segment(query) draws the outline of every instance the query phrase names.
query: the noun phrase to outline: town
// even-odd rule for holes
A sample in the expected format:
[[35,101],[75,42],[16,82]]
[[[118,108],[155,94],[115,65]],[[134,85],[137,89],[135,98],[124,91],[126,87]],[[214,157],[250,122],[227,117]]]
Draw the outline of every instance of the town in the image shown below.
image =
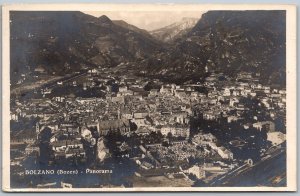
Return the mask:
[[[120,183],[113,186],[152,186],[156,183],[161,182],[160,186],[215,186],[226,185],[228,178],[237,175],[263,161],[271,159],[284,151],[285,145],[286,123],[286,90],[278,87],[262,85],[254,74],[242,72],[235,78],[231,78],[220,72],[206,69],[207,75],[202,82],[193,83],[187,82],[183,84],[167,83],[156,78],[139,77],[135,75],[114,73],[108,68],[94,68],[65,80],[61,79],[51,84],[32,91],[29,98],[18,96],[11,98],[11,128],[10,132],[11,144],[11,172],[12,178],[27,179],[25,183],[31,183],[31,187],[54,187],[62,185],[76,187],[75,176],[61,183],[55,178],[45,180],[43,185],[40,181],[35,183],[33,177],[25,174],[25,170],[35,168],[27,168],[26,162],[34,162],[36,167],[55,168],[64,167],[95,170],[100,169],[107,169],[112,171],[107,174],[94,174],[106,179],[94,182],[95,187],[112,186],[111,181],[115,172],[123,172],[122,177],[118,176]],[[279,182],[283,179],[273,179],[273,181]],[[36,70],[39,75],[42,70]]]

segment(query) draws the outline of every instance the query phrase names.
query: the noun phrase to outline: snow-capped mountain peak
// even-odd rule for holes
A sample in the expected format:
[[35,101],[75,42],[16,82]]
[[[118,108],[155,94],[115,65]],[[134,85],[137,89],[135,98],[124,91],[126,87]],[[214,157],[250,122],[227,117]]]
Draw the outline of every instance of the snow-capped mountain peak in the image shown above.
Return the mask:
[[199,19],[195,18],[182,18],[182,20],[174,23],[162,28],[156,30],[150,31],[151,35],[160,40],[166,42],[171,41],[181,36],[187,32],[192,28],[195,26]]

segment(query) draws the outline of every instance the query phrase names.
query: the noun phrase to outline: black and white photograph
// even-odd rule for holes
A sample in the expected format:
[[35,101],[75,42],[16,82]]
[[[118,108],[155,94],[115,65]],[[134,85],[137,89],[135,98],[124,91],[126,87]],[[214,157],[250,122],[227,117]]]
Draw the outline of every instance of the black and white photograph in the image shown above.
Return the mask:
[[96,4],[24,5],[3,6],[3,47],[3,123],[2,127],[3,143],[3,191],[71,191],[244,191],[296,191],[296,45],[296,8],[291,5],[244,5],[134,4]]

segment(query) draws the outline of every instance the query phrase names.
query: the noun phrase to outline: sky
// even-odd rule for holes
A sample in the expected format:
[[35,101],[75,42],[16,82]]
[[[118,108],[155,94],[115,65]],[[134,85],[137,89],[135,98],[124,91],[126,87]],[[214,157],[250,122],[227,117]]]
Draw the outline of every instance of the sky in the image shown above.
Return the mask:
[[108,17],[112,20],[123,20],[128,23],[138,27],[139,28],[144,29],[149,31],[161,28],[171,24],[179,21],[186,17],[191,18],[198,18],[200,19],[202,14],[205,12],[201,11],[103,11],[99,12],[95,11],[86,11],[84,13],[98,17],[104,15]]

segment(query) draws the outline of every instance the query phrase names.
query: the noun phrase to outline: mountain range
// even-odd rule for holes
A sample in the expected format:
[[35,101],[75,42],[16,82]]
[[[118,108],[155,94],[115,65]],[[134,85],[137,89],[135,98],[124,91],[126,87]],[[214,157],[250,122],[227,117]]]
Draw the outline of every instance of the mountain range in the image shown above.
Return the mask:
[[204,70],[206,66],[211,70],[222,72],[230,76],[236,76],[237,73],[244,71],[260,75],[260,79],[261,83],[284,85],[286,80],[285,75],[285,60],[286,56],[285,33],[285,11],[210,11],[205,13],[193,28],[185,35],[173,42],[172,49],[166,53],[150,59],[144,65],[149,74],[155,74],[160,73],[166,78],[170,78],[174,80],[184,81],[190,79],[196,79],[203,76],[205,72]]
[[160,43],[146,32],[142,33],[130,27],[124,27],[124,25],[116,24],[104,15],[98,18],[78,12],[21,12],[17,11],[11,13],[10,18],[11,38],[10,36],[11,52],[11,74],[17,76],[25,72],[39,68],[45,69],[48,74],[62,75],[91,67],[115,66],[123,62],[131,62],[146,58],[154,55],[156,51],[159,51],[161,47]]
[[183,18],[181,21],[177,22],[174,23],[165,27],[151,31],[150,32],[151,35],[157,39],[162,41],[165,42],[169,42],[181,37],[182,36],[188,32],[195,26],[199,19],[197,18]]
[[112,21],[107,16],[95,17],[79,12],[49,12],[41,11],[35,12],[13,11],[10,15],[11,73],[13,77],[11,82],[24,72],[32,71],[39,67],[45,69],[48,74],[61,75],[94,67],[114,67],[122,63],[133,63],[138,74],[142,70],[145,76],[163,78],[179,83],[191,80],[198,80],[205,77],[205,67],[215,71],[222,72],[230,76],[234,76],[241,71],[245,71],[260,75],[260,79],[262,83],[285,85],[285,33],[285,11],[209,11],[202,15],[201,19],[187,19],[160,29],[149,32],[129,24],[122,20]]

